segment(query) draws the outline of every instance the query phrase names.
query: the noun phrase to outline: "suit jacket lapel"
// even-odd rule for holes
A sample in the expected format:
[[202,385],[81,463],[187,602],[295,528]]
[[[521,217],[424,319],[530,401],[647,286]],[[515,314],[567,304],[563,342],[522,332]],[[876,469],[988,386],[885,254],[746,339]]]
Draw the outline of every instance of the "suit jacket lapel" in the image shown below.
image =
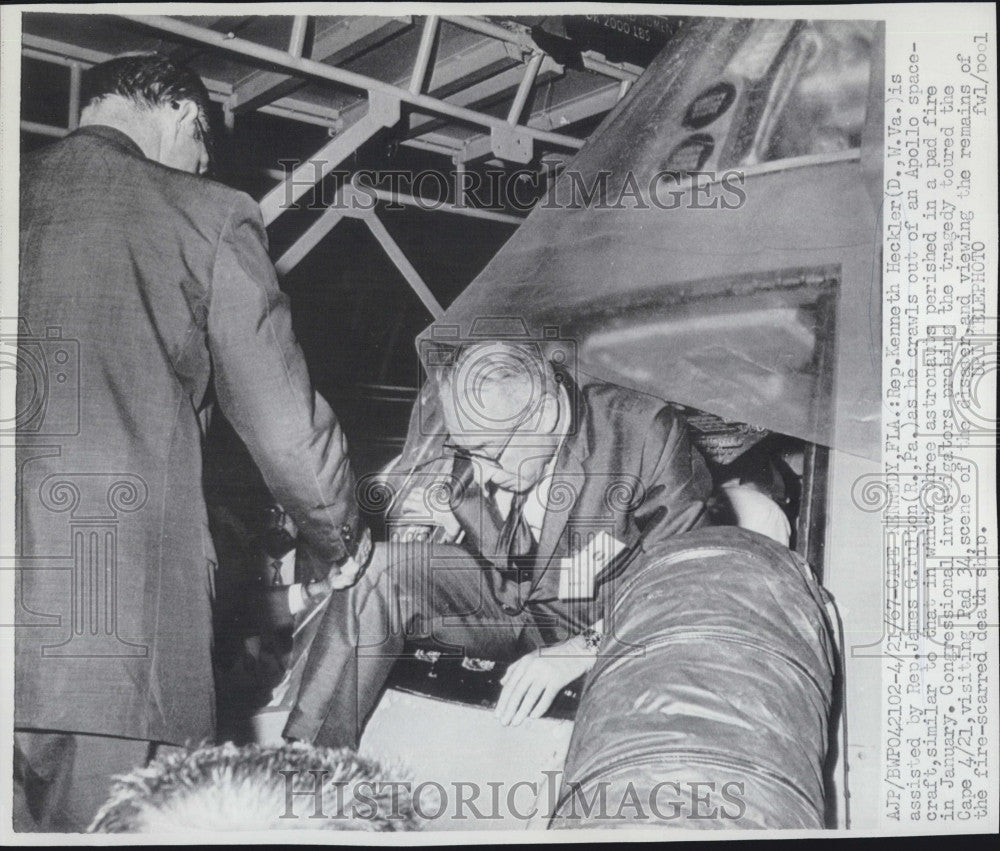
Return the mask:
[[455,516],[465,533],[465,545],[471,550],[496,566],[507,566],[499,564],[498,555],[499,528],[496,522],[486,515],[488,497],[475,482],[472,464],[468,459],[456,457],[453,469],[453,476],[459,489],[460,497],[454,511]]
[[[567,373],[561,373],[561,382],[567,393],[571,414],[570,429],[563,443],[554,471],[549,491],[548,503],[560,507],[546,511],[544,518],[536,555],[536,568],[532,584],[532,593],[538,586],[542,577],[549,567],[554,553],[578,500],[585,481],[585,462],[590,453],[591,437],[591,424],[583,394]],[[559,493],[570,495],[573,503],[564,508],[559,501]]]
[[[537,553],[537,562],[539,574],[545,570],[564,531],[571,513],[579,496],[584,470],[582,463],[568,448],[564,447],[565,457],[561,457],[557,462],[552,478],[549,491],[549,504],[559,507],[545,512]],[[573,504],[563,507],[558,494],[567,494],[571,496]]]

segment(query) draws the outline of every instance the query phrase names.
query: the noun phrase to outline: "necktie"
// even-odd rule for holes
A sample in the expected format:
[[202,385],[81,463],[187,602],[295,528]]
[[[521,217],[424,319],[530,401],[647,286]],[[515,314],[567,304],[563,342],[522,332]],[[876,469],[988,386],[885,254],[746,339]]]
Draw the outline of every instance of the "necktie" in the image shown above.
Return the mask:
[[525,493],[513,493],[509,511],[501,529],[498,542],[498,554],[506,555],[507,567],[525,567],[521,561],[524,557],[532,555],[535,542],[529,525],[524,515],[523,510],[527,499]]
[[530,527],[522,514],[526,498],[524,494],[512,494],[510,509],[505,518],[495,498],[496,487],[491,481],[482,489],[475,486],[472,465],[467,459],[458,458],[452,471],[459,493],[463,495],[455,509],[455,513],[466,534],[466,544],[489,560],[500,570],[526,566],[515,561],[534,554],[535,543]]

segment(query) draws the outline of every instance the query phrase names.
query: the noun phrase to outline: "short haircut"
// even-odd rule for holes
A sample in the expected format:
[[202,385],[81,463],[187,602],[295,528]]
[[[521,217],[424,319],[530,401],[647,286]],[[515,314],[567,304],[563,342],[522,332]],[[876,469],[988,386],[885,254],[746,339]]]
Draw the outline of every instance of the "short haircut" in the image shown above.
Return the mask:
[[119,95],[141,108],[153,108],[178,104],[186,99],[195,102],[199,112],[199,131],[211,157],[213,153],[214,137],[210,123],[210,99],[208,91],[198,74],[186,67],[156,53],[137,53],[122,55],[93,66],[84,73],[81,84],[81,104],[89,105],[109,95]]
[[377,763],[359,757],[351,750],[322,748],[299,742],[278,746],[237,746],[231,743],[170,754],[116,778],[109,800],[101,807],[88,831],[92,833],[156,833],[189,830],[243,830],[306,829],[368,831],[403,831],[419,829],[405,777],[388,777]]

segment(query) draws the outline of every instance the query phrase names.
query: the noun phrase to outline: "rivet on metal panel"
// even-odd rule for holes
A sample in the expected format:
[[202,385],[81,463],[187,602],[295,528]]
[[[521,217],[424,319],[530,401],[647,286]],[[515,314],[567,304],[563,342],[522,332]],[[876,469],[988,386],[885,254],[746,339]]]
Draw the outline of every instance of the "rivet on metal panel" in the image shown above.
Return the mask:
[[512,127],[509,129],[505,128],[493,127],[490,135],[492,152],[502,160],[524,164],[530,162],[533,156],[533,143],[531,137],[525,135]]

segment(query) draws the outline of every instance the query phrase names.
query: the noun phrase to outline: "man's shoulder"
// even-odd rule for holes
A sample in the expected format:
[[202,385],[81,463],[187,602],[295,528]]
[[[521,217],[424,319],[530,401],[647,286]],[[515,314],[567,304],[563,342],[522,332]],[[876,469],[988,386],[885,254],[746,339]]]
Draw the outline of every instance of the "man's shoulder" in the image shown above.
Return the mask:
[[60,141],[28,154],[22,160],[22,175],[30,180],[35,177],[49,178],[56,172],[66,170],[68,161],[80,166],[75,179],[100,183],[106,193],[120,191],[139,196],[151,207],[164,204],[184,211],[185,215],[195,220],[224,222],[232,209],[257,209],[256,203],[245,193],[210,179],[165,166],[148,159],[121,142],[123,137],[103,133],[83,132],[73,134]]
[[236,209],[252,208],[257,209],[256,203],[244,192],[227,186],[212,179],[187,173],[152,162],[146,161],[147,165],[151,167],[151,180],[161,185],[166,193],[173,199],[178,206],[195,208],[203,215],[208,214],[219,219],[221,224],[230,212]]
[[624,416],[639,419],[653,419],[665,411],[668,415],[677,413],[672,405],[665,400],[647,393],[608,382],[595,381],[581,386],[588,407],[595,411],[604,411],[610,416]]

